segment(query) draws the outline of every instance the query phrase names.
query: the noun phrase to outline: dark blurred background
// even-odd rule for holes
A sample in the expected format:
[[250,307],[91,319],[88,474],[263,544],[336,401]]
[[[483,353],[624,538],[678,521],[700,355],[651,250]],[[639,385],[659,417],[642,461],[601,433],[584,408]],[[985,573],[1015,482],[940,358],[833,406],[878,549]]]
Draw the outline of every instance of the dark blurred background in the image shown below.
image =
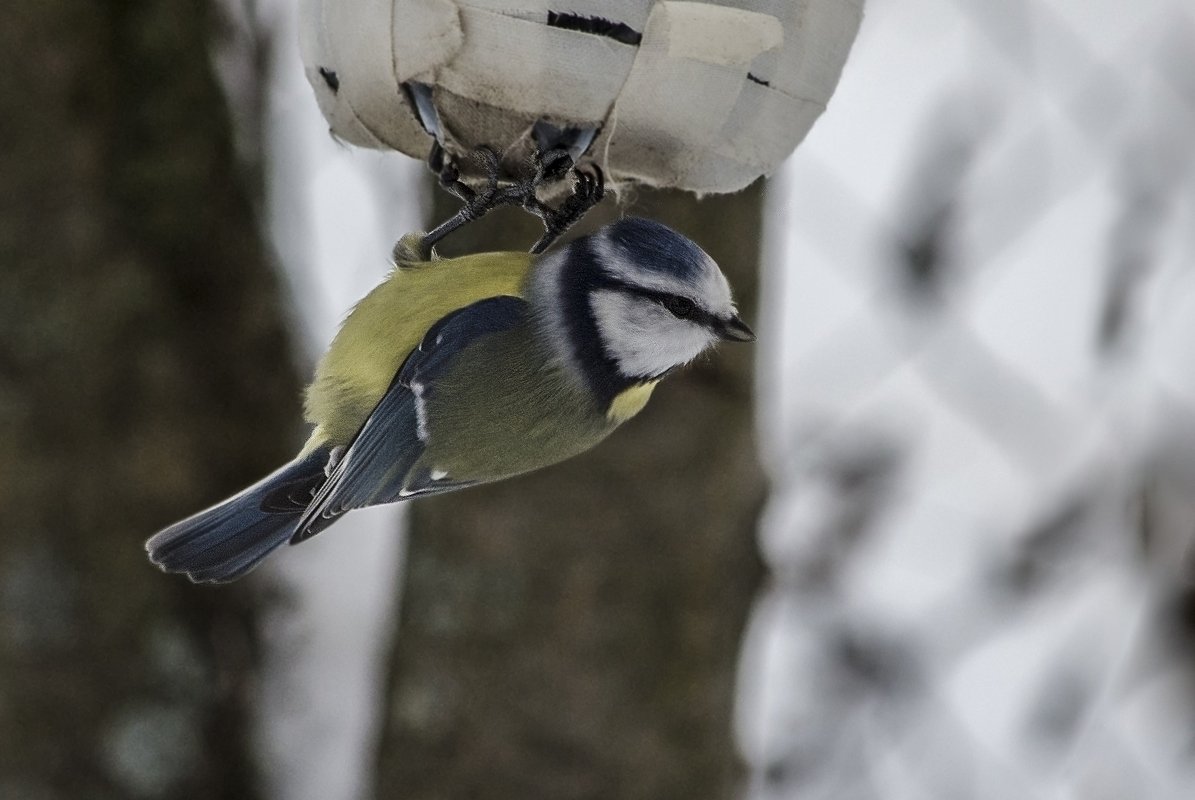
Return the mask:
[[[0,92],[0,488],[0,798],[660,798],[1189,798],[1195,790],[1195,608],[1190,557],[1195,507],[1195,13],[1184,0],[1148,0],[1133,7],[1086,1],[874,0],[832,106],[776,180],[737,196],[707,200],[643,191],[604,204],[586,226],[630,211],[685,229],[724,266],[762,342],[704,359],[664,385],[643,415],[590,455],[520,480],[358,515],[229,588],[194,587],[147,564],[140,542],[157,528],[237,489],[283,462],[302,440],[299,389],[344,311],[384,274],[392,241],[451,212],[417,163],[333,142],[302,76],[292,2],[146,0],[93,8],[47,0],[0,10],[0,42],[10,61]],[[472,228],[448,249],[525,248],[535,228],[511,213]]]

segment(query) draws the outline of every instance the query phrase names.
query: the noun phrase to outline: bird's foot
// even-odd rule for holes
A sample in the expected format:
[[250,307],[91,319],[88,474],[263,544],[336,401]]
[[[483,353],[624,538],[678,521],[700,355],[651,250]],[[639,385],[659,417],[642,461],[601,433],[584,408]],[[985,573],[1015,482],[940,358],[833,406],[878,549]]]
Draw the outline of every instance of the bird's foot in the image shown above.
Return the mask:
[[459,168],[437,143],[433,148],[428,160],[429,165],[437,175],[441,187],[462,201],[463,205],[457,213],[434,228],[423,236],[418,248],[422,260],[430,260],[435,245],[450,234],[466,224],[480,218],[498,206],[512,201],[503,199],[499,181],[500,163],[497,154],[489,147],[479,147],[470,154],[479,164],[487,182],[485,188],[478,193],[462,180]]
[[[432,258],[432,248],[441,240],[464,225],[481,217],[501,205],[518,205],[541,220],[546,232],[532,248],[533,253],[543,252],[588,211],[601,200],[604,193],[604,182],[601,170],[595,167],[592,173],[576,169],[568,151],[562,147],[536,153],[533,162],[534,169],[529,177],[513,182],[502,183],[500,159],[495,151],[487,147],[479,147],[470,154],[486,180],[483,188],[475,190],[464,182],[455,163],[437,144],[433,147],[428,164],[438,176],[441,187],[463,202],[462,208],[453,216],[423,236],[417,250],[424,260]],[[538,199],[536,190],[565,178],[571,170],[577,177],[572,195],[555,210]]]

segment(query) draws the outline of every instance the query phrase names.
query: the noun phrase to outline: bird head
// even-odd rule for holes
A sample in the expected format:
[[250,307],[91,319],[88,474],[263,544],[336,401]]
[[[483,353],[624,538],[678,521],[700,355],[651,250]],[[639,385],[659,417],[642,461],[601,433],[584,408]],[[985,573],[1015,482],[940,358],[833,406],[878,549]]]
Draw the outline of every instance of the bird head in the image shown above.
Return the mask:
[[613,361],[622,376],[629,379],[652,379],[690,361],[719,340],[752,341],[755,335],[738,315],[727,280],[713,259],[686,237],[660,223],[640,218],[624,218],[590,236],[586,245],[592,262],[590,278],[584,281],[588,305],[605,354]]
[[624,218],[541,257],[527,292],[541,327],[563,359],[583,377],[599,397],[608,398],[630,385],[653,380],[692,360],[720,340],[753,341],[755,336],[737,313],[727,280],[715,262],[691,240],[662,224],[642,218]]

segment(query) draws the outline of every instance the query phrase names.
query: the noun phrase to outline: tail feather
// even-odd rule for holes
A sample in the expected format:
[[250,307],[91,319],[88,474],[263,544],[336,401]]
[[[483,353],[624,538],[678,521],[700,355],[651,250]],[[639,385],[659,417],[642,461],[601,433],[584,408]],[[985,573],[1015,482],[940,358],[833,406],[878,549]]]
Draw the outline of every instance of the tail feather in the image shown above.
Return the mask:
[[289,540],[312,495],[325,479],[324,469],[329,451],[321,449],[288,464],[229,499],[170,526],[150,538],[145,545],[151,561],[167,572],[185,573],[194,582],[226,582],[242,576],[256,566],[271,552]]

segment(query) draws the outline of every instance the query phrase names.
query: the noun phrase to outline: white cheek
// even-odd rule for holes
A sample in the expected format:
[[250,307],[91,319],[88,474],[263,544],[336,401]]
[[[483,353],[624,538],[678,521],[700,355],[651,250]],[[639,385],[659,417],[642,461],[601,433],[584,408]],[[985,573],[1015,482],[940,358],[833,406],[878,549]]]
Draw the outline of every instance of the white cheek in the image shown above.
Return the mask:
[[713,343],[713,335],[705,328],[694,323],[678,319],[657,304],[631,298],[620,292],[598,291],[592,296],[591,303],[605,350],[617,363],[621,372],[629,376],[654,376],[692,360]]

